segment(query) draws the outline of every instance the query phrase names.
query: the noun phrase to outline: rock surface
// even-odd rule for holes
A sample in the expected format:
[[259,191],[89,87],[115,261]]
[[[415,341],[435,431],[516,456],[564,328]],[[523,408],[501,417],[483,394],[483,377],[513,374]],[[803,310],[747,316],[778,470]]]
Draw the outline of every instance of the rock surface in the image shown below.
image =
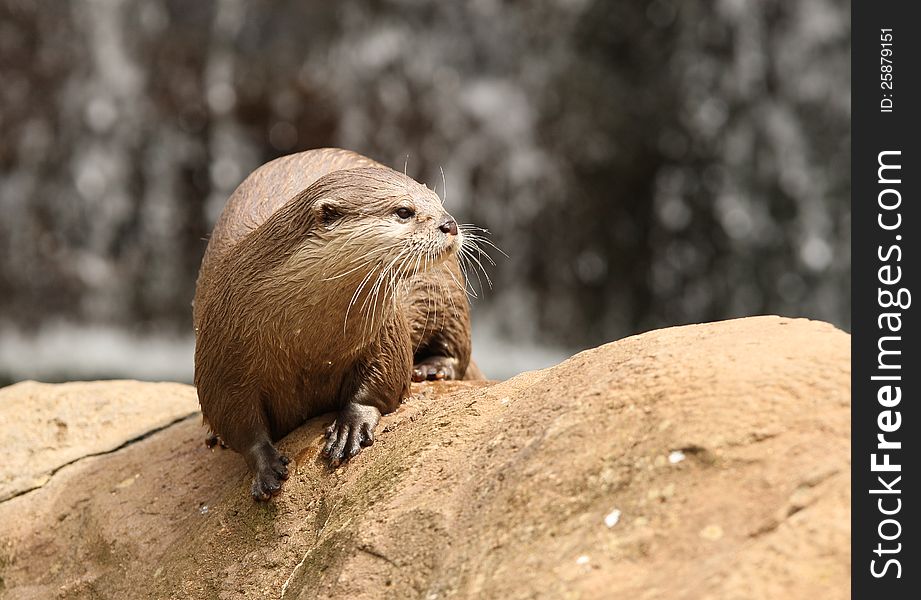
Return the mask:
[[141,384],[133,381],[77,382],[56,385],[26,381],[0,389],[0,445],[5,457],[0,466],[0,502],[42,485],[62,466],[88,455],[109,452],[129,441],[149,434],[197,412],[198,404],[194,393],[190,396],[188,386],[174,383]]
[[[249,477],[240,455],[205,449],[199,419],[187,418],[111,453],[79,459],[59,469],[43,487],[0,503],[0,593],[6,598],[559,598],[776,599],[849,598],[850,339],[824,322],[760,317],[654,331],[583,352],[555,367],[496,384],[432,383],[413,385],[415,395],[397,412],[384,418],[376,443],[344,468],[330,473],[316,458],[326,417],[312,420],[280,443],[295,468],[281,495],[271,504],[254,504],[247,495]],[[15,386],[2,391],[5,404],[29,395],[34,406],[56,397],[56,387]],[[137,403],[154,406],[164,394],[156,384],[114,382],[98,386],[125,386]],[[180,394],[193,403],[195,390],[186,386]]]

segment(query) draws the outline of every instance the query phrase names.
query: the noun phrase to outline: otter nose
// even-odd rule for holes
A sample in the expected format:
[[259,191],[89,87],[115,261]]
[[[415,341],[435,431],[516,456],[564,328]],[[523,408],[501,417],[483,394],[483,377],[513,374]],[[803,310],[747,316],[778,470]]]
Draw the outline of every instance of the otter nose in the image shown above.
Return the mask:
[[458,234],[457,224],[453,219],[449,219],[443,223],[438,227],[441,231],[447,234],[454,235]]

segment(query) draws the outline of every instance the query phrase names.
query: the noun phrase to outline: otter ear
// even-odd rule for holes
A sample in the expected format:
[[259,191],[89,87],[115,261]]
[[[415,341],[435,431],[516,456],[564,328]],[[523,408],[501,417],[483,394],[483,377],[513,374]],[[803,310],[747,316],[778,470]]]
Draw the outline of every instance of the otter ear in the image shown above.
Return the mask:
[[313,206],[317,221],[321,224],[328,227],[334,225],[344,214],[343,206],[337,201],[331,198],[321,198],[316,200]]

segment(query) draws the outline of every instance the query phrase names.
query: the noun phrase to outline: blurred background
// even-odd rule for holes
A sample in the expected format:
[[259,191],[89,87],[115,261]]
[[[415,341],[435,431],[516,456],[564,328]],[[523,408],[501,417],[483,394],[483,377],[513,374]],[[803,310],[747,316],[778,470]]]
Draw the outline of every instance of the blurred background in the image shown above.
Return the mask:
[[0,0],[0,382],[119,377],[192,380],[191,297],[207,234],[230,193],[252,169],[274,157],[314,147],[341,146],[370,156],[440,190],[444,168],[448,206],[459,220],[485,226],[509,258],[494,253],[493,288],[474,301],[474,355],[492,378],[553,364],[574,351],[658,327],[766,313],[818,318],[849,328],[850,4],[842,0],[600,0],[427,2],[412,0],[341,2],[278,0]]

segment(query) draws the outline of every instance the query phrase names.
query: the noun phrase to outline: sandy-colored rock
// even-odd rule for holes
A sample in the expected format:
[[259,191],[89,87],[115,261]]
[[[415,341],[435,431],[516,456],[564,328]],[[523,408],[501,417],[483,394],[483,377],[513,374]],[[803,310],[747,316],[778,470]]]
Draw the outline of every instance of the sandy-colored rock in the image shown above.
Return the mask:
[[142,384],[135,381],[77,382],[62,384],[49,384],[25,381],[0,389],[0,446],[3,450],[3,460],[0,464],[0,501],[42,485],[62,466],[82,457],[111,451],[126,443],[195,413],[199,409],[195,390],[181,384],[171,383]]
[[[439,383],[414,386],[415,396],[383,421],[376,443],[343,469],[330,473],[316,458],[326,417],[311,421],[280,443],[296,467],[282,494],[271,505],[255,505],[247,495],[249,476],[239,455],[203,448],[204,431],[196,420],[186,420],[110,454],[83,459],[61,469],[42,488],[0,503],[0,589],[7,598],[495,598],[832,599],[849,597],[849,337],[829,325],[812,321],[762,317],[655,331],[584,352],[555,367],[493,385]],[[135,393],[153,402],[156,387],[135,383]]]

